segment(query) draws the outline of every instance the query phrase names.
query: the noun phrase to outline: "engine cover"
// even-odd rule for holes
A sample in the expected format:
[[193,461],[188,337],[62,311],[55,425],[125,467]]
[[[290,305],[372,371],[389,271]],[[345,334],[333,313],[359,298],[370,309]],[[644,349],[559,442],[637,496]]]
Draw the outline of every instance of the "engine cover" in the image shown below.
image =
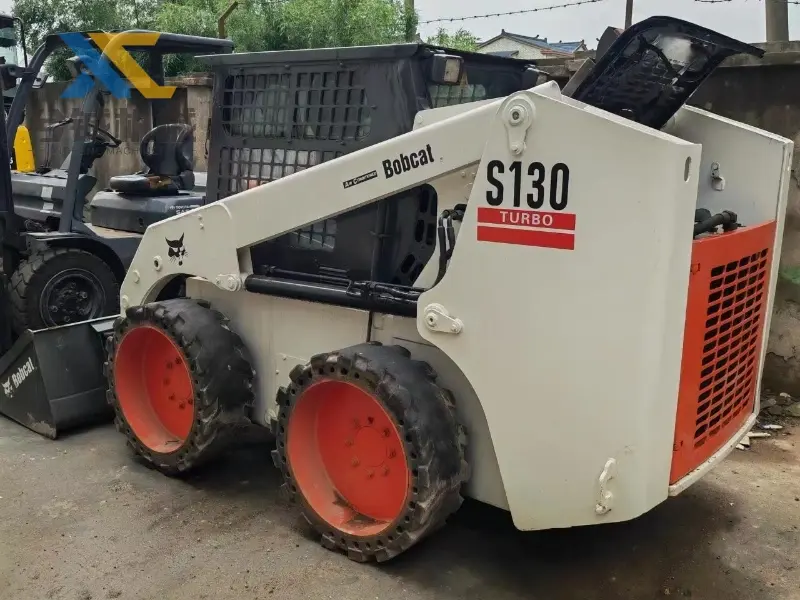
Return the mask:
[[[12,185],[15,213],[23,219],[44,223],[50,218],[60,218],[61,210],[65,197],[67,182],[67,172],[60,169],[54,169],[45,174],[12,172]],[[78,206],[82,203],[97,181],[95,177],[85,174],[79,176],[77,190]]]
[[92,225],[118,230],[143,234],[147,227],[151,224],[198,207],[204,205],[205,195],[194,192],[180,192],[175,195],[164,196],[124,195],[116,192],[108,191],[100,191],[94,197],[90,206],[90,219]]

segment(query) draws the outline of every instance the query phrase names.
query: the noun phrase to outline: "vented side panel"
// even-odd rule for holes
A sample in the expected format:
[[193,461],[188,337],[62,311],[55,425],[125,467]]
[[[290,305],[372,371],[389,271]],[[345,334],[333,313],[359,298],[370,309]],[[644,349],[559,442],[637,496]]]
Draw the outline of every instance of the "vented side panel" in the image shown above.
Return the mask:
[[676,482],[705,462],[730,439],[754,410],[769,288],[769,280],[776,223],[772,221],[760,225],[696,240],[693,246],[673,457],[670,484]]

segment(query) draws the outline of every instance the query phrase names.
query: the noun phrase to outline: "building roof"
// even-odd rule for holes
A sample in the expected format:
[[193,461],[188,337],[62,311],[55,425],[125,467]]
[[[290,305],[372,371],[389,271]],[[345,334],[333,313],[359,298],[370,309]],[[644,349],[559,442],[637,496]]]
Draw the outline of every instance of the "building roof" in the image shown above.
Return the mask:
[[516,50],[512,51],[498,51],[486,52],[486,54],[500,57],[509,58],[514,58],[520,53]]
[[500,34],[479,44],[480,49],[502,38],[510,39],[522,44],[535,47],[540,50],[545,54],[566,55],[572,55],[577,51],[587,49],[583,40],[572,42],[564,42],[560,40],[557,42],[552,42],[538,36],[534,37],[508,32],[503,29]]

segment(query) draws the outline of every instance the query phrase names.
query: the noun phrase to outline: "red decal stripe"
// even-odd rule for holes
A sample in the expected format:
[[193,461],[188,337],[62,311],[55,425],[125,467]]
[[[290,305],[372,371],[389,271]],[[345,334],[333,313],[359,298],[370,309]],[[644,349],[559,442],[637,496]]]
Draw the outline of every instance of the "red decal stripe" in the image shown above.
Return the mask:
[[531,246],[567,250],[574,250],[575,240],[575,235],[570,233],[563,233],[523,229],[516,229],[486,226],[477,226],[477,241]]
[[576,215],[572,213],[567,213],[540,211],[486,207],[478,207],[478,223],[519,226],[525,227],[568,230],[574,231],[576,226]]

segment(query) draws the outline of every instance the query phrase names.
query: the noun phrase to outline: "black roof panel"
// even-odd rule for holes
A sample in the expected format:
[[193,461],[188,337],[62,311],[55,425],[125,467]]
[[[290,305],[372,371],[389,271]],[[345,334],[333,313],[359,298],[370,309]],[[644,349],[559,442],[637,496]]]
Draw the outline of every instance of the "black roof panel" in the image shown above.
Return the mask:
[[349,47],[270,51],[238,53],[222,56],[199,56],[198,58],[210,65],[243,66],[254,64],[310,62],[332,61],[393,60],[427,55],[438,52],[457,55],[474,62],[483,62],[489,64],[516,65],[522,67],[535,65],[534,61],[498,57],[486,54],[462,51],[420,43],[403,43],[380,45]]
[[[94,30],[92,31],[77,32],[88,38],[91,33],[120,33],[124,32],[147,33],[159,33],[158,42],[153,46],[126,46],[126,50],[133,51],[152,52],[156,51],[165,54],[210,54],[229,53],[233,51],[234,45],[231,40],[162,32],[158,32],[146,30]],[[54,43],[59,44],[61,32],[47,36],[47,39],[52,39]],[[66,34],[75,32],[62,32]]]

